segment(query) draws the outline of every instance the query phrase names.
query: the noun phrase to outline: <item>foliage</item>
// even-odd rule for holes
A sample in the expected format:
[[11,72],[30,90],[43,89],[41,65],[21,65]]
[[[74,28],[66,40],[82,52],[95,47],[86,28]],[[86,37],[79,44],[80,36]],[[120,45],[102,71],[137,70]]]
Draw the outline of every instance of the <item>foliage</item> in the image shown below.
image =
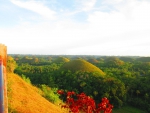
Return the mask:
[[17,66],[16,62],[13,57],[9,56],[7,58],[7,72],[14,72],[14,71]]
[[[88,95],[92,96],[95,100],[100,100],[98,99],[104,97],[110,98],[110,99],[113,103],[115,107],[121,107],[123,104],[124,99],[125,101],[126,94],[125,87],[124,83],[119,80],[112,77],[110,77],[104,78],[100,76],[96,76],[97,74],[97,73],[79,72],[73,73],[70,71],[66,72],[64,72],[56,74],[55,77],[55,83],[56,81],[60,89],[68,90],[72,90],[77,92],[80,93],[84,92]],[[117,99],[114,99],[115,98]]]
[[51,65],[37,66],[35,66],[27,64],[22,64],[17,67],[14,72],[18,74],[19,75],[26,75],[26,77],[29,77],[31,81],[34,85],[43,84],[50,85],[48,86],[54,87],[55,85],[55,84],[52,77],[52,75],[53,77],[52,72],[59,69],[59,66],[56,64],[52,63]]
[[[66,101],[65,105],[61,105],[61,107],[66,108],[67,108],[71,111],[69,112],[78,113],[81,111],[81,112],[90,113],[101,113],[102,110],[105,113],[112,113],[112,111],[113,105],[110,104],[108,99],[106,97],[102,98],[102,102],[100,103],[96,106],[95,102],[91,97],[86,95],[85,93],[77,94],[73,91],[68,91],[66,94]],[[60,90],[57,91],[59,95],[60,93],[61,95],[65,93],[64,91]],[[75,96],[77,97],[72,97]]]
[[148,113],[144,110],[141,110],[141,109],[130,106],[125,106],[119,109],[114,108],[113,111],[113,113]]
[[23,80],[30,84],[31,84],[31,82],[28,76],[27,78],[26,76],[22,74],[21,76]]
[[[150,90],[149,92],[150,87],[149,83],[150,79],[150,62],[149,57],[131,57],[123,56],[125,57],[115,56],[95,56],[79,55],[81,56],[75,55],[71,55],[61,56],[70,60],[69,62],[63,63],[58,62],[54,63],[60,56],[55,55],[14,55],[14,58],[18,65],[14,72],[20,75],[25,75],[31,80],[32,84],[36,85],[40,84],[44,84],[52,88],[57,88],[69,91],[74,91],[79,94],[84,92],[95,100],[96,103],[98,103],[98,100],[103,97],[108,97],[111,102],[114,106],[114,108],[121,108],[127,105],[133,106],[144,110],[150,113]],[[104,74],[105,72],[105,76],[99,76],[100,74],[94,70],[100,69]],[[90,65],[89,66],[89,62],[91,62]]]
[[39,86],[40,88],[43,92],[43,97],[44,97],[48,100],[53,103],[58,103],[56,102],[60,101],[58,93],[57,95],[57,90],[59,89],[55,88],[51,88],[44,84],[43,84]]

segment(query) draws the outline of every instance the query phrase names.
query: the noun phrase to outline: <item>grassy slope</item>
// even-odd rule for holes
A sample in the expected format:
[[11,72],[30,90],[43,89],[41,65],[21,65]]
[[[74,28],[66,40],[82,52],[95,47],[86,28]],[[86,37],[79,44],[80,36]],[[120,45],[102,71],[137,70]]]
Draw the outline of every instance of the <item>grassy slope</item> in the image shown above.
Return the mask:
[[9,113],[62,113],[62,110],[57,106],[51,103],[44,98],[40,95],[41,92],[35,87],[25,82],[17,75],[12,73],[8,73],[7,75],[7,79],[8,87],[7,85],[8,93],[8,99]]

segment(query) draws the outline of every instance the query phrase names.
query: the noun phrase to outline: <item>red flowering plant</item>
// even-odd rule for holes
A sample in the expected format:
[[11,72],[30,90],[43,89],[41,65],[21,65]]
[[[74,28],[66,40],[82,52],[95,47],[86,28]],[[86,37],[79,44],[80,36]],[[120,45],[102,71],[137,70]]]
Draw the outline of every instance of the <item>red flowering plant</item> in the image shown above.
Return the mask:
[[[61,95],[66,95],[67,99],[66,97],[66,101],[65,105],[61,105],[62,108],[67,108],[71,111],[69,112],[76,113],[82,112],[89,113],[112,113],[112,111],[113,105],[110,104],[108,99],[106,97],[102,98],[101,104],[100,102],[96,107],[96,105],[94,99],[88,96],[84,93],[77,94],[73,91],[64,92],[63,90],[58,90],[57,93]],[[76,96],[76,98],[72,98],[75,96]]]

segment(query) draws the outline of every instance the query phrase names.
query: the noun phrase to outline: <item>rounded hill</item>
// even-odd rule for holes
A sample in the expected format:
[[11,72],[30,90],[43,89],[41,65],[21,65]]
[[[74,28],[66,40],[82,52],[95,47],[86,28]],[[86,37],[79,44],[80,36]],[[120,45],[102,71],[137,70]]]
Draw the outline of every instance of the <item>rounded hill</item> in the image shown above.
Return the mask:
[[94,58],[90,58],[89,60],[88,58],[88,62],[92,63],[93,64],[99,63],[99,61],[98,60]]
[[97,72],[102,75],[105,75],[105,73],[100,69],[94,65],[82,59],[74,59],[76,60],[72,60],[64,64],[60,69],[63,70],[69,70],[73,72],[79,71],[86,72]]
[[57,58],[52,62],[57,63],[63,63],[71,61],[67,58],[63,57],[62,57],[61,56]]
[[108,67],[118,67],[124,65],[124,61],[123,61],[116,57],[109,57],[105,59],[105,62]]

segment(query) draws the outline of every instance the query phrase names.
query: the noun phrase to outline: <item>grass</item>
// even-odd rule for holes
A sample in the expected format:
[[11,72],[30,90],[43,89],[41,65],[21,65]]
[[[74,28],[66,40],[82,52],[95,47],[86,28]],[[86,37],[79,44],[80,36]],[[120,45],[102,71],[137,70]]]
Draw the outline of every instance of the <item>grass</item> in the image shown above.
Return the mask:
[[119,109],[113,109],[113,112],[111,113],[147,113],[147,112],[140,110],[140,109],[129,106],[124,106],[126,107],[123,107]]
[[24,81],[23,81],[21,77],[17,75],[12,73],[8,73],[7,76],[7,78],[8,100],[9,113],[61,113],[63,112],[60,107],[51,103],[47,100],[41,96],[41,92],[42,93],[39,89]]
[[86,72],[98,72],[102,75],[105,75],[104,72],[94,65],[82,59],[77,59],[75,60],[71,60],[71,61],[64,64],[61,68],[63,70],[71,70],[73,72],[79,71]]

